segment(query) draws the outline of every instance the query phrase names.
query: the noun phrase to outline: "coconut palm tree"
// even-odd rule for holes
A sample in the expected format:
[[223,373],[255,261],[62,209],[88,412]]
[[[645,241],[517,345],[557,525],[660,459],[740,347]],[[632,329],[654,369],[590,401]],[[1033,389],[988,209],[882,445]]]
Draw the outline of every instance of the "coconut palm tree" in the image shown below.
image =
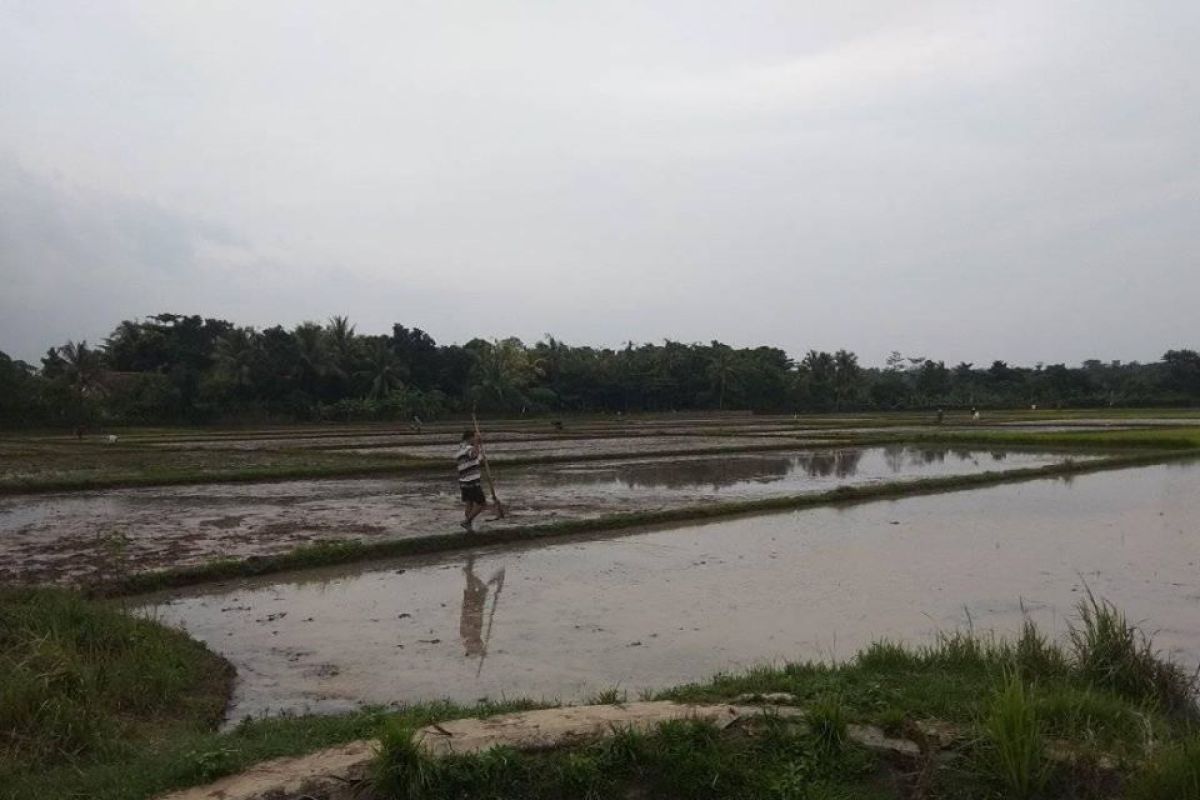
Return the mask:
[[726,393],[731,383],[737,383],[742,377],[744,373],[743,366],[738,357],[738,353],[732,347],[713,340],[711,344],[708,365],[706,369],[707,375],[711,382],[713,390],[717,393],[719,410],[724,408]]
[[103,361],[99,352],[88,347],[86,341],[78,342],[68,341],[67,344],[57,349],[57,354],[61,360],[61,378],[70,389],[74,397],[76,423],[82,425],[88,416],[87,401],[92,397],[103,393],[105,389]]
[[103,391],[103,365],[100,353],[88,347],[86,340],[79,343],[69,341],[58,350],[65,364],[64,375],[81,402],[85,396]]
[[236,328],[223,335],[217,340],[214,353],[216,370],[240,392],[245,392],[254,388],[254,372],[261,359],[263,353],[259,337],[253,328]]
[[845,403],[857,396],[861,384],[862,374],[862,368],[858,365],[857,356],[853,353],[843,349],[837,351],[833,357],[833,384],[835,400],[835,407],[840,410]]
[[367,368],[356,374],[370,383],[366,399],[376,401],[381,400],[394,390],[403,388],[405,371],[402,363],[392,350],[386,337],[378,337],[368,350]]
[[316,394],[321,382],[334,372],[335,368],[331,357],[322,326],[313,322],[304,322],[292,330],[292,337],[295,344],[297,361],[296,368],[300,384],[309,394]]
[[333,316],[329,320],[325,330],[332,363],[334,367],[341,376],[348,376],[353,370],[356,340],[355,327],[346,316]]
[[518,339],[512,338],[486,343],[478,349],[476,360],[471,372],[469,396],[474,404],[501,409],[514,409],[523,407],[528,401],[525,390],[539,374],[538,368],[531,360],[527,351]]

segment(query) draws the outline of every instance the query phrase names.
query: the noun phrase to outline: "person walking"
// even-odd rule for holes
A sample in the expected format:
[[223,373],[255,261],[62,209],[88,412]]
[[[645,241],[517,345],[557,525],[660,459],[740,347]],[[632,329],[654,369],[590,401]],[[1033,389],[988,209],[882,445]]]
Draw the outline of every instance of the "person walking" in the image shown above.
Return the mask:
[[483,461],[480,438],[474,430],[466,430],[463,434],[456,456],[457,472],[461,498],[465,505],[465,518],[460,524],[467,533],[473,532],[473,520],[488,507],[482,484],[482,476],[481,469]]

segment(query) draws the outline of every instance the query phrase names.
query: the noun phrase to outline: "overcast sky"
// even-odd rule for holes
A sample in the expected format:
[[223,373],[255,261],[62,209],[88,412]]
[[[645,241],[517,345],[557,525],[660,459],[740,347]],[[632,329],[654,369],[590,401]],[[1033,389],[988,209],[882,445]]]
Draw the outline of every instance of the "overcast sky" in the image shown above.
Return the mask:
[[664,339],[779,345],[791,353],[845,347],[876,365],[892,350],[950,361],[1077,362],[1087,358],[1154,360],[1168,347],[1200,347],[1200,6],[1196,0],[909,2],[416,1],[367,3],[0,0],[0,350],[29,360],[69,338],[98,342],[121,320],[165,311],[221,317],[260,327],[347,314],[364,334],[388,331],[393,321],[423,328],[441,343],[515,334],[531,344],[548,332],[575,345]]

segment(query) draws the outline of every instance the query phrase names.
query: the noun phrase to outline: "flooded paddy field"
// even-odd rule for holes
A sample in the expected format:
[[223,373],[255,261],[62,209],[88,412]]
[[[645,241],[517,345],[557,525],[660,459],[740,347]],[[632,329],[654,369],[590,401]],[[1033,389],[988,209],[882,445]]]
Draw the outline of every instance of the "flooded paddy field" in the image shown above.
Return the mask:
[[475,554],[298,573],[148,599],[144,612],[186,629],[234,662],[240,674],[231,719],[281,711],[339,711],[364,703],[389,703],[446,697],[466,701],[485,696],[579,699],[615,685],[630,692],[706,678],[715,672],[786,659],[845,658],[881,636],[915,643],[972,620],[975,628],[1008,631],[1019,625],[1024,609],[1049,631],[1061,634],[1085,584],[1158,632],[1157,645],[1186,666],[1200,658],[1200,467],[1193,462],[1011,484],[972,491],[749,517],[702,525],[682,525],[609,539],[598,537],[516,548],[480,548]]
[[[287,427],[119,431],[112,443],[102,431],[89,431],[80,439],[64,433],[0,434],[0,494],[229,481],[247,481],[379,475],[396,468],[435,467],[449,457],[468,422],[459,420],[427,425],[417,431],[402,423],[300,425]],[[1159,414],[1079,417],[1038,416],[1021,412],[989,417],[984,423],[972,424],[964,413],[947,414],[944,425],[935,425],[933,414],[817,415],[658,415],[636,418],[615,416],[566,419],[560,430],[553,419],[482,420],[490,451],[496,461],[543,459],[559,460],[634,457],[641,454],[786,447],[841,443],[864,444],[884,438],[937,434],[1034,434],[1066,431],[1085,435],[1089,429],[1119,438],[1124,427],[1148,430],[1154,421],[1180,423],[1184,417]],[[1170,437],[1169,425],[1156,425],[1157,432]]]
[[[1051,422],[1039,421],[998,421],[974,424],[965,419],[934,427],[932,417],[918,420],[891,420],[886,424],[856,424],[851,421],[819,425],[786,420],[709,424],[615,424],[571,426],[560,430],[545,423],[488,429],[487,446],[498,457],[600,453],[673,448],[702,449],[724,446],[753,446],[777,438],[815,441],[853,437],[940,432],[978,433],[987,431],[1058,432],[1096,432],[1179,426],[1182,420],[1140,420],[1136,422],[1093,420]],[[130,438],[127,443],[170,452],[205,451],[229,451],[235,453],[269,453],[281,451],[329,451],[335,454],[397,455],[420,458],[437,458],[461,439],[462,426],[433,430],[350,430],[210,436],[204,437]]]
[[[93,580],[120,571],[197,565],[211,560],[277,554],[317,540],[383,540],[457,532],[462,513],[451,463],[444,478],[410,476],[391,479],[335,479],[139,488],[0,497],[0,580],[69,582]],[[1018,450],[898,445],[857,447],[594,462],[495,470],[499,488],[511,514],[507,520],[480,522],[481,533],[516,526],[595,517],[619,512],[652,511],[708,503],[814,493],[845,486],[1039,466],[1063,461],[1063,454]]]
[[[777,447],[788,442],[788,436],[748,435],[730,436],[683,435],[679,436],[634,436],[595,438],[563,439],[556,438],[519,441],[503,440],[485,444],[486,452],[497,462],[507,459],[543,457],[583,456],[587,457],[636,455],[641,452],[683,452],[699,450],[723,449],[736,450],[757,446]],[[387,452],[414,458],[445,457],[447,447],[443,445],[407,446],[371,450],[372,453]],[[803,438],[793,437],[796,444],[810,443],[820,440]]]

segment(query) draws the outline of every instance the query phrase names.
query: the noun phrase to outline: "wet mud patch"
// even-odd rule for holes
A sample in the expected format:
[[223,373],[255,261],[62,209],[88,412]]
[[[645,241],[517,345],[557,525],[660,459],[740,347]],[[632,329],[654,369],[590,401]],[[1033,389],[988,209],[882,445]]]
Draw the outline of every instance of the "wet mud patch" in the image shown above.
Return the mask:
[[227,530],[239,527],[246,518],[247,515],[229,515],[208,519],[201,519],[198,524],[202,527],[209,527]]

